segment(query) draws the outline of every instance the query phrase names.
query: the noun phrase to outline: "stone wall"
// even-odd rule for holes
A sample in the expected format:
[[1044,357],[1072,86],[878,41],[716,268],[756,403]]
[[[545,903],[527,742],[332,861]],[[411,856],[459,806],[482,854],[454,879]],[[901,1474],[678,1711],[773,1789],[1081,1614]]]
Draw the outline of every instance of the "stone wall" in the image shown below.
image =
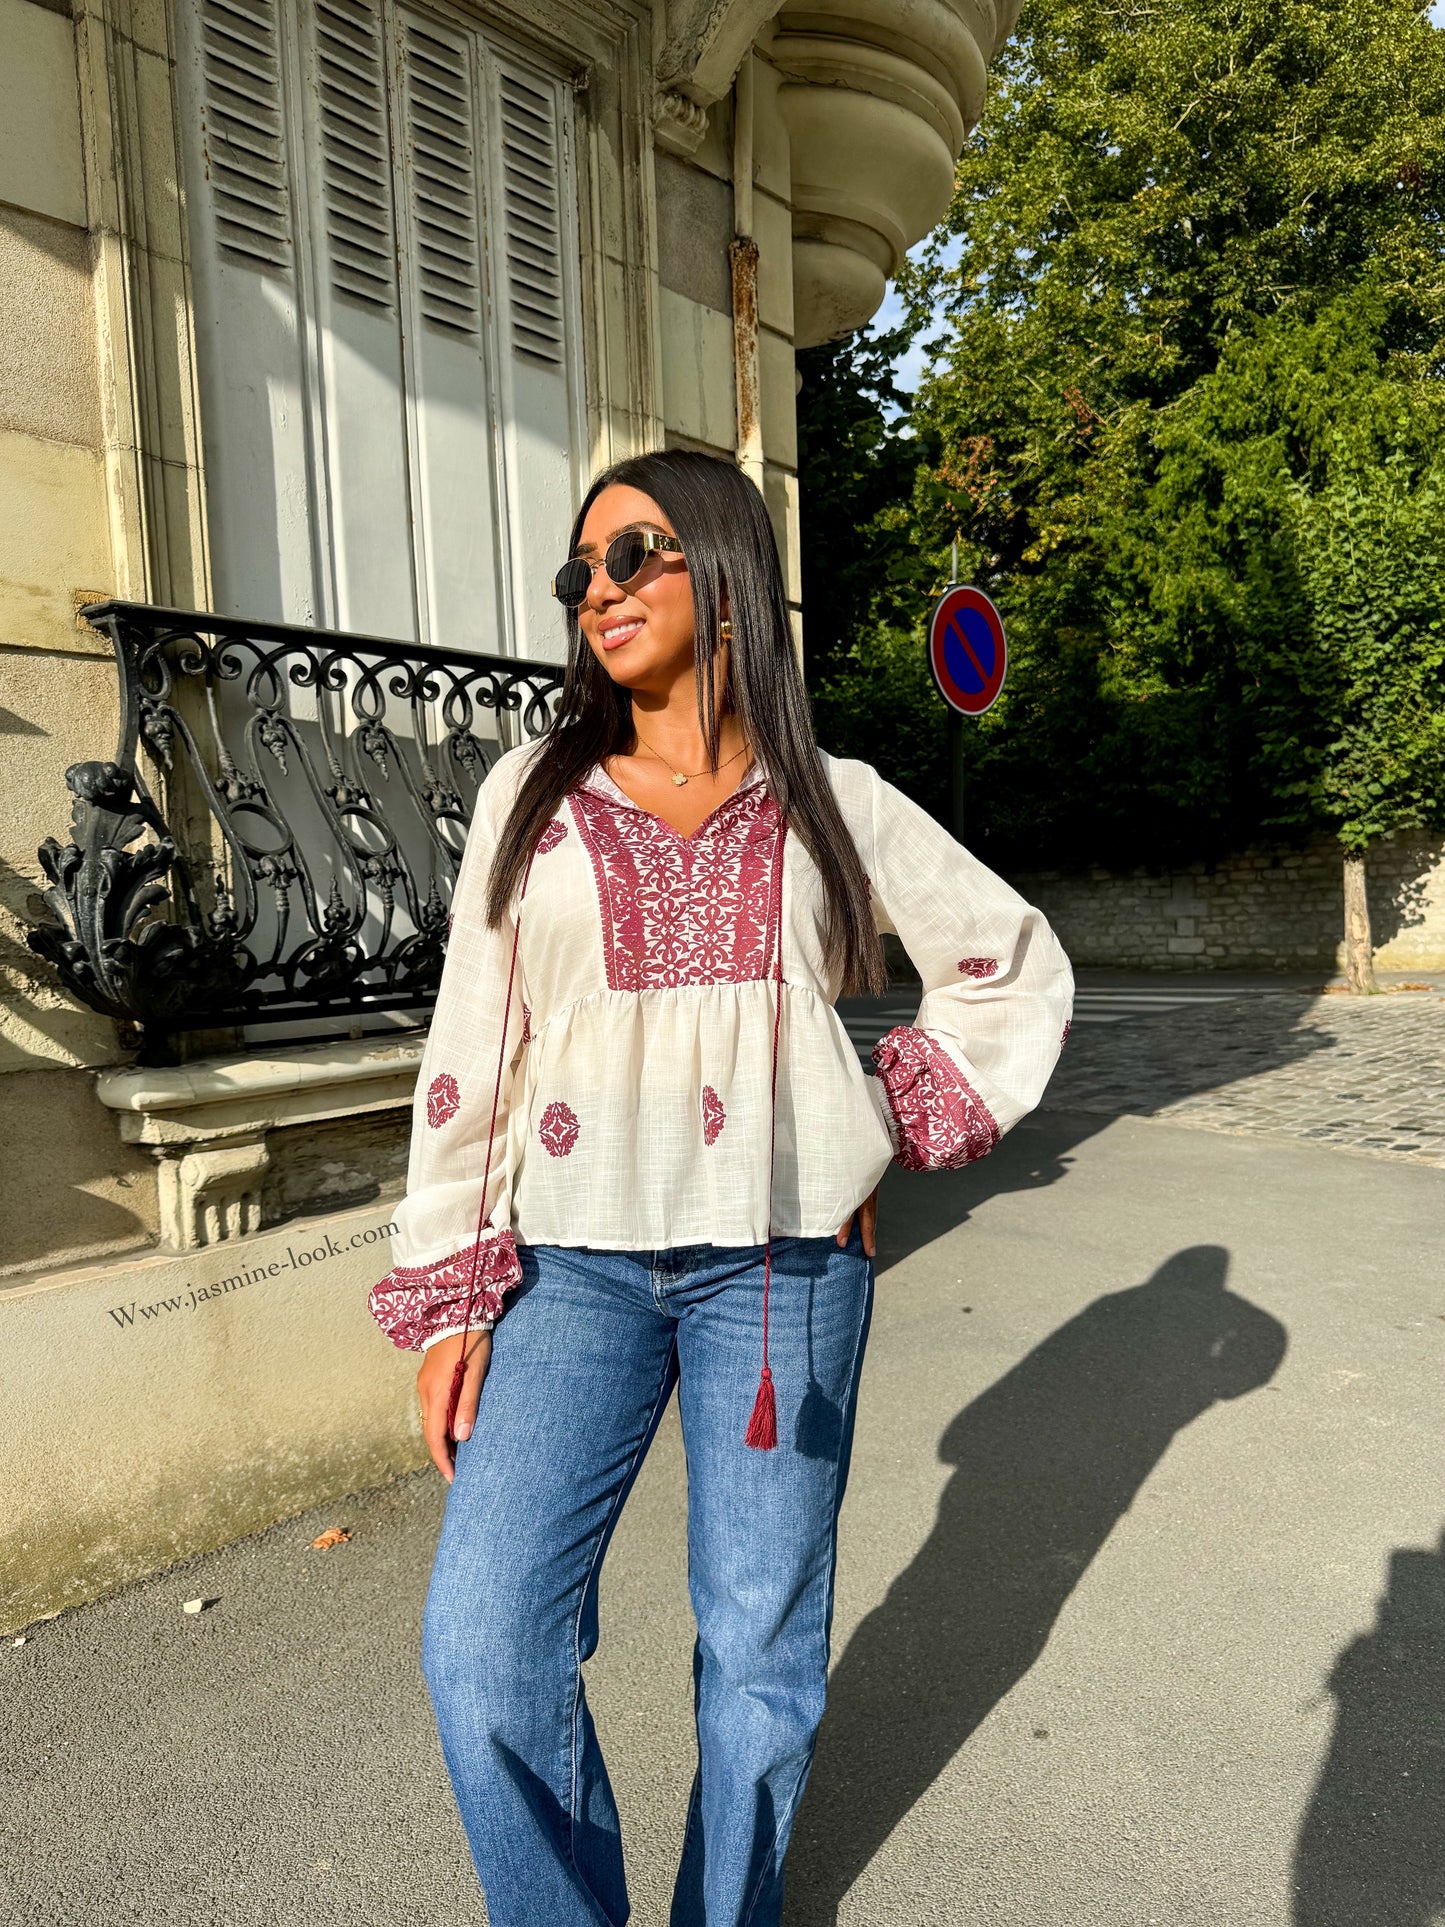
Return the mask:
[[[1199,863],[1173,872],[1095,870],[1077,875],[1045,870],[1011,877],[1017,888],[1047,914],[1076,965],[1193,971],[1221,969],[1333,971],[1341,966],[1342,884],[1339,848],[1326,838],[1299,849],[1256,848],[1211,867]],[[1376,965],[1385,970],[1445,970],[1445,842],[1408,834],[1381,842],[1369,859],[1369,895]]]

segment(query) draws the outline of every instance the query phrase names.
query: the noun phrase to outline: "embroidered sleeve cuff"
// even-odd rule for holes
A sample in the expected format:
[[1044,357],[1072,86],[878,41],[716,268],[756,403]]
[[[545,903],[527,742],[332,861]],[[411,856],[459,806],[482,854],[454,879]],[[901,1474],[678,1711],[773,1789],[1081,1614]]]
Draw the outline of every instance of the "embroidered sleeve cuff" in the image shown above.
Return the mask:
[[949,1053],[926,1032],[907,1026],[895,1026],[874,1045],[871,1056],[891,1109],[895,1125],[896,1161],[907,1170],[957,1169],[986,1155],[999,1141],[1000,1129],[986,1105],[962,1075]]
[[372,1316],[400,1349],[424,1350],[428,1341],[464,1329],[470,1304],[470,1328],[481,1329],[502,1314],[504,1292],[519,1284],[522,1275],[512,1231],[485,1234],[480,1244],[428,1265],[413,1267],[396,1266],[372,1288],[368,1301]]

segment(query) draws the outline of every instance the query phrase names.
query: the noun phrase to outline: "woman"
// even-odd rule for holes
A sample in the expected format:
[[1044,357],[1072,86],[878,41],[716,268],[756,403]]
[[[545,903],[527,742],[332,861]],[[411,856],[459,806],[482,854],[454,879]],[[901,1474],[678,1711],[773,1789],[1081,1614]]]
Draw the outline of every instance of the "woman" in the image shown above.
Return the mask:
[[[423,1670],[493,1927],[578,1927],[628,1918],[618,1819],[580,1676],[597,1640],[597,1580],[610,1534],[675,1384],[687,1457],[698,1755],[672,1909],[673,1927],[773,1927],[781,1915],[783,1858],[824,1705],[836,1538],[872,1296],[877,1181],[888,1164],[952,1169],[982,1155],[1038,1100],[1059,1050],[1072,996],[1069,965],[1043,919],[867,764],[828,757],[813,741],[772,530],[760,494],[732,463],[674,450],[619,462],[592,485],[553,588],[568,614],[569,664],[554,727],[499,758],[482,786],[456,889],[447,962],[418,1086],[407,1199],[397,1215],[396,1266],[372,1293],[372,1311],[397,1344],[426,1350],[418,1381],[424,1435],[450,1490],[424,1617]],[[888,1031],[866,1076],[833,1005],[838,995],[885,988],[880,932],[897,931],[924,980],[918,1023]]]

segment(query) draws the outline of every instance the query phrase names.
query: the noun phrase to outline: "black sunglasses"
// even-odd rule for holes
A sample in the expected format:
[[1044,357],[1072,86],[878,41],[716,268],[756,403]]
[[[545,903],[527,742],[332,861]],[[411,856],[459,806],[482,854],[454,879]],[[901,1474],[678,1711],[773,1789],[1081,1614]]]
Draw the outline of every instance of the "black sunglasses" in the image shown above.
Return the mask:
[[567,608],[574,609],[580,606],[587,596],[594,571],[603,566],[616,588],[625,589],[642,573],[652,553],[659,551],[682,554],[682,546],[677,538],[648,529],[622,532],[612,540],[600,562],[579,556],[570,557],[558,571],[551,584],[551,593]]

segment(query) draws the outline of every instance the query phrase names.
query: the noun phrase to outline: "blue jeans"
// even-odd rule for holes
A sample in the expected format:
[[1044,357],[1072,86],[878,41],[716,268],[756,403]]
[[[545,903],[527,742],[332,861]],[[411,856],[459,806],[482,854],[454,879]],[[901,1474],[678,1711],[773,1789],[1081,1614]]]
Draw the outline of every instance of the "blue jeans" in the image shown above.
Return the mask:
[[687,1462],[689,1587],[697,1628],[693,1672],[698,1753],[671,1913],[671,1927],[777,1927],[781,1912],[784,1855],[823,1713],[833,1602],[837,1518],[846,1480],[858,1384],[873,1298],[874,1272],[855,1219],[846,1249],[833,1238],[774,1237],[768,1339],[778,1407],[778,1447],[760,1452],[743,1444],[760,1370],[763,1248],[702,1245],[633,1253],[553,1246],[519,1246],[523,1276],[496,1330],[474,1435],[459,1445],[424,1616],[422,1661],[448,1769],[494,1927],[620,1927],[629,1915],[617,1810],[583,1688],[581,1665],[596,1650],[599,1570],[622,1507],[676,1383]]

